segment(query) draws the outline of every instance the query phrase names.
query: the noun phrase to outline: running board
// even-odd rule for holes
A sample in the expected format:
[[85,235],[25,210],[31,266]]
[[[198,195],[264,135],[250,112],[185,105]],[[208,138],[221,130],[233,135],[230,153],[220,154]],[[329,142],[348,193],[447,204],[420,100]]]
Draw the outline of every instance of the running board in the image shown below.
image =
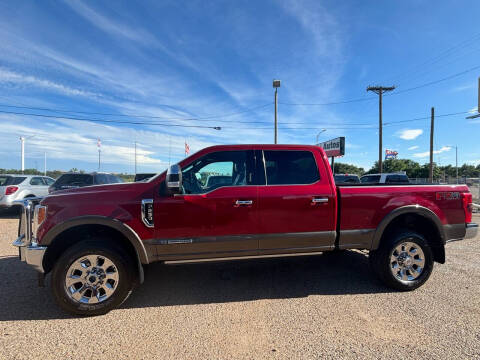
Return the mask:
[[178,260],[164,261],[164,264],[178,264],[193,263],[212,262],[227,261],[238,260],[257,259],[270,258],[289,257],[298,256],[319,255],[325,252],[331,251],[331,249],[319,252],[294,253],[279,254],[265,255],[241,256],[235,257],[213,258],[200,259]]

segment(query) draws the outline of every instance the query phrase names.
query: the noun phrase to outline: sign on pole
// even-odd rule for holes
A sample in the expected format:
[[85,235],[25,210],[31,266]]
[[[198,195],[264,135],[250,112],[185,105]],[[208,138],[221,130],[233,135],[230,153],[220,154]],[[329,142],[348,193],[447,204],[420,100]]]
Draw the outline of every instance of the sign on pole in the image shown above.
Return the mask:
[[316,145],[324,149],[325,153],[326,153],[327,157],[334,157],[343,156],[345,153],[345,137],[339,137],[334,139],[319,143]]
[[390,159],[396,159],[398,154],[398,152],[394,150],[392,150],[386,149],[385,152],[385,160]]

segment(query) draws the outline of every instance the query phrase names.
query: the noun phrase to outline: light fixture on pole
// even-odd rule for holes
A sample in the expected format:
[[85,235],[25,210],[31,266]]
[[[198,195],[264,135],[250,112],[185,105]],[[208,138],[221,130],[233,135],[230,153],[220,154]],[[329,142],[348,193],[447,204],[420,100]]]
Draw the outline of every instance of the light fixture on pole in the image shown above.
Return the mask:
[[279,80],[275,80],[274,78],[273,83],[273,88],[275,88],[274,103],[274,144],[277,144],[278,131],[277,120],[277,108],[278,100],[277,91],[280,86],[281,86],[281,81]]
[[320,134],[321,134],[327,130],[325,129],[321,129],[321,130],[316,136],[316,140],[315,144],[316,146],[319,142],[319,138]]

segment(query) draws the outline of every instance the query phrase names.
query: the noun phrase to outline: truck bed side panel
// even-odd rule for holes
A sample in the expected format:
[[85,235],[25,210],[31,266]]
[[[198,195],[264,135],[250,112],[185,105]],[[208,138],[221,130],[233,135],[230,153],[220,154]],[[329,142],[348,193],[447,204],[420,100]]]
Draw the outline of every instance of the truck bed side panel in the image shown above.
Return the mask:
[[405,186],[360,186],[338,187],[337,192],[340,196],[340,233],[339,244],[340,248],[369,248],[377,227],[386,216],[394,210],[403,206],[416,205],[429,209],[438,217],[446,232],[455,232],[455,228],[464,227],[465,217],[461,197],[449,199],[437,199],[437,193],[457,193],[468,192],[468,188],[463,185],[421,185],[417,186],[407,185]]

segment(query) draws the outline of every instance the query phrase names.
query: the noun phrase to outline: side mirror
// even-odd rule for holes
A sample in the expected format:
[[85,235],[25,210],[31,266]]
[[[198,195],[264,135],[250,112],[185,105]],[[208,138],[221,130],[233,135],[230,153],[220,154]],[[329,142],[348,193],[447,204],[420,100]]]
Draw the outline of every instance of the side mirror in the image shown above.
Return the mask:
[[174,164],[169,167],[167,171],[166,178],[166,185],[167,189],[170,194],[178,194],[182,193],[182,175],[181,168],[178,164]]

